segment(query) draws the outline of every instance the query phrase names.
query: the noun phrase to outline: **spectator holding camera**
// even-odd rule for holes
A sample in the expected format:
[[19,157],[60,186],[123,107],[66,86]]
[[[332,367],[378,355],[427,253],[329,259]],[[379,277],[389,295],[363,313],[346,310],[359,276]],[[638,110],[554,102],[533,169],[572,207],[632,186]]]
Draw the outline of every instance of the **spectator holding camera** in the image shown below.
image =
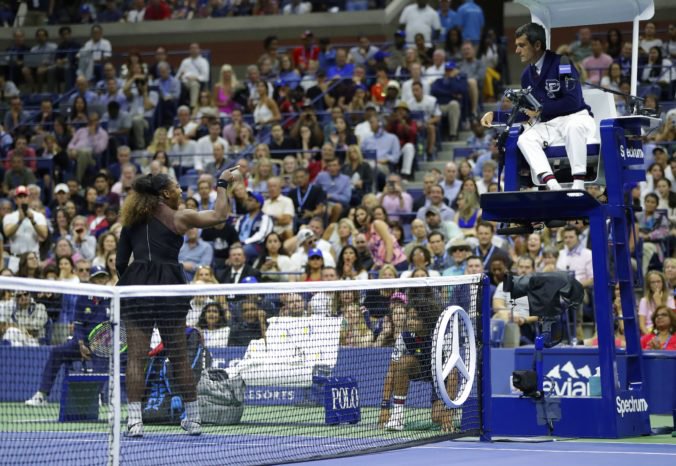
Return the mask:
[[402,188],[402,181],[399,175],[393,173],[388,176],[384,192],[379,195],[380,204],[386,211],[391,222],[400,220],[397,214],[404,213],[409,213],[412,211],[413,201],[412,196]]
[[40,243],[46,240],[49,234],[46,217],[41,213],[29,208],[28,189],[24,186],[19,186],[14,190],[16,210],[4,216],[3,221],[3,232],[6,240],[9,240],[10,246],[10,251],[13,255],[17,255],[27,252],[34,252],[39,253]]

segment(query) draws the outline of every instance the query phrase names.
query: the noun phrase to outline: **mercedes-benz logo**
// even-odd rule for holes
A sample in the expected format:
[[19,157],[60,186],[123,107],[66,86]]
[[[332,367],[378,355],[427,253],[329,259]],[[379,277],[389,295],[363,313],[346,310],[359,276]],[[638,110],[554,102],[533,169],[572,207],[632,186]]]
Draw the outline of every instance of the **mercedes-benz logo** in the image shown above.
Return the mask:
[[[439,318],[434,333],[432,343],[432,355],[434,359],[431,364],[435,388],[439,396],[449,408],[460,408],[467,401],[473,386],[476,370],[476,344],[474,331],[471,319],[465,310],[458,306],[448,306]],[[455,367],[460,376],[464,378],[464,384],[459,379],[456,387],[462,387],[461,391],[456,389],[454,394],[449,394],[446,384],[446,380]],[[464,332],[460,332],[460,325],[464,326]],[[463,345],[461,348],[461,334],[463,338]]]

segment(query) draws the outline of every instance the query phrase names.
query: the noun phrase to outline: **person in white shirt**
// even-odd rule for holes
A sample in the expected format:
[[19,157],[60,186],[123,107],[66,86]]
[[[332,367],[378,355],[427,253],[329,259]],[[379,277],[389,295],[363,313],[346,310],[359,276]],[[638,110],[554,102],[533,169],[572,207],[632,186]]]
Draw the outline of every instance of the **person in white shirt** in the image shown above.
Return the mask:
[[101,68],[104,61],[112,56],[112,46],[109,40],[103,38],[103,31],[101,25],[95,25],[91,27],[91,39],[87,41],[78,53],[79,63],[79,73],[84,76],[90,81],[93,77],[97,81],[101,79]]
[[283,7],[283,15],[296,14],[306,14],[312,12],[312,3],[308,1],[309,2],[304,2],[300,0],[290,0],[292,1]]
[[354,128],[354,134],[357,138],[360,144],[366,139],[374,134],[371,127],[370,121],[369,121],[372,116],[377,115],[378,109],[378,105],[372,102],[368,102],[365,106],[364,113],[364,119],[361,123],[357,124]]
[[210,70],[208,61],[202,56],[198,43],[192,43],[190,46],[190,56],[183,60],[175,76],[189,89],[190,95],[190,106],[194,109],[197,105],[200,90],[202,86],[207,84],[209,80],[209,74]]
[[15,201],[17,209],[11,213],[4,216],[3,221],[3,230],[5,238],[9,240],[10,244],[10,252],[15,256],[28,252],[34,252],[39,254],[40,243],[46,240],[49,234],[46,217],[41,213],[29,208],[28,188],[22,185],[15,188]]
[[424,82],[416,81],[412,85],[412,97],[406,101],[411,112],[419,112],[423,113],[423,122],[425,125],[427,133],[427,154],[433,154],[436,150],[436,143],[437,129],[441,119],[441,112],[436,97],[424,93]]
[[435,81],[443,77],[445,72],[446,52],[442,49],[436,49],[433,53],[432,61],[433,61],[432,65],[426,68],[424,72],[424,78],[427,82],[429,87]]
[[414,63],[410,66],[409,70],[411,74],[411,78],[403,82],[401,89],[401,99],[407,102],[413,98],[412,89],[412,84],[415,82],[421,82],[423,89],[423,95],[430,95],[430,85],[428,81],[423,78],[422,70],[422,66],[418,63]]
[[224,149],[225,153],[227,153],[229,149],[229,145],[227,141],[221,137],[221,126],[219,120],[216,119],[209,124],[209,134],[199,139],[196,146],[196,153],[194,157],[194,168],[200,172],[204,170],[204,166],[209,162],[213,160],[213,145],[216,143],[220,143]]
[[[176,127],[181,127],[185,136],[190,139],[194,139],[198,125],[191,117],[190,107],[183,105],[177,109],[177,119],[178,121]],[[173,135],[174,127],[171,127],[168,132],[168,137],[172,139]]]
[[274,222],[273,230],[277,233],[284,239],[292,236],[293,232],[293,223],[295,212],[293,201],[288,197],[281,194],[282,180],[278,177],[273,177],[268,180],[268,192],[269,198],[265,201],[262,209],[263,213],[269,216]]
[[438,14],[433,8],[429,7],[427,0],[416,0],[415,4],[412,4],[404,8],[399,20],[401,27],[406,33],[406,42],[413,45],[416,34],[421,33],[425,39],[425,45],[430,48],[433,37],[438,34],[441,29],[441,25]]
[[186,137],[183,127],[178,126],[174,129],[172,141],[173,143],[168,154],[173,157],[178,156],[178,164],[184,167],[192,167],[194,164],[195,156],[197,153],[197,142]]
[[131,23],[135,23],[144,21],[145,9],[145,0],[133,0],[129,10],[126,14],[126,22]]
[[651,22],[645,23],[643,38],[640,40],[639,45],[641,53],[648,54],[652,47],[657,47],[661,48],[663,45],[663,41],[655,36],[656,28],[655,24]]

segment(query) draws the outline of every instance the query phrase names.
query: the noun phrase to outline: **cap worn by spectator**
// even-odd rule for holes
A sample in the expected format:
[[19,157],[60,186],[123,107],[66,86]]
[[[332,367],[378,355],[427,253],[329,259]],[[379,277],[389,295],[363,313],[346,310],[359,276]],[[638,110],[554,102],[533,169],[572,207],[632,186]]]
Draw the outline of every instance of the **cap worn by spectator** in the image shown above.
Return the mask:
[[408,304],[408,300],[407,295],[401,292],[396,292],[394,293],[393,293],[390,299],[390,302],[396,301],[400,301],[406,305]]
[[68,193],[69,191],[68,185],[64,183],[60,183],[55,186],[54,191],[55,194],[62,193]]
[[472,250],[468,242],[463,239],[456,239],[451,242],[451,244],[449,248],[450,252],[453,252],[457,250],[463,250],[468,251]]
[[287,86],[287,84],[285,80],[281,79],[276,79],[274,83],[274,87],[280,87]]
[[29,193],[27,187],[23,185],[19,185],[21,186],[16,187],[15,192],[15,196],[26,195],[26,197]]
[[391,55],[389,52],[385,52],[385,51],[380,50],[376,52],[374,56],[374,59],[379,62],[383,61],[385,58],[390,56]]
[[296,238],[298,246],[305,244],[309,239],[313,239],[315,236],[313,231],[309,229],[305,228],[301,228],[297,234]]
[[97,276],[102,275],[109,276],[109,274],[107,270],[104,266],[99,265],[95,265],[90,268],[90,278],[93,278]]
[[247,276],[242,279],[241,283],[247,284],[251,284],[258,283],[258,280],[253,276]]
[[653,155],[656,155],[657,152],[661,152],[666,154],[667,153],[665,149],[663,147],[659,146],[658,146],[654,148],[652,152]]
[[394,32],[394,36],[397,37],[406,37],[406,32],[403,30],[398,30]]
[[301,38],[313,37],[313,34],[311,30],[306,30],[302,33]]
[[312,248],[308,253],[308,260],[309,258],[318,257],[323,258],[323,254],[321,250],[318,248]]
[[408,105],[405,101],[401,100],[397,102],[395,108],[396,109],[402,108],[408,111],[409,110],[409,106]]
[[450,60],[446,62],[444,66],[445,70],[451,70],[456,69],[457,66],[455,61],[454,60]]
[[103,205],[107,204],[108,200],[106,196],[97,196],[95,200],[95,205]]
[[395,80],[389,80],[387,84],[387,88],[395,88],[398,90],[400,90],[400,83]]
[[429,206],[426,211],[426,215],[430,215],[431,214],[436,215],[440,215],[441,213],[440,209],[438,207],[434,206]]
[[249,191],[248,194],[248,196],[254,198],[259,204],[261,207],[264,203],[264,199],[263,196],[259,193],[251,191]]
[[372,102],[369,102],[365,104],[365,110],[371,109],[377,111],[378,111],[378,106],[376,103]]

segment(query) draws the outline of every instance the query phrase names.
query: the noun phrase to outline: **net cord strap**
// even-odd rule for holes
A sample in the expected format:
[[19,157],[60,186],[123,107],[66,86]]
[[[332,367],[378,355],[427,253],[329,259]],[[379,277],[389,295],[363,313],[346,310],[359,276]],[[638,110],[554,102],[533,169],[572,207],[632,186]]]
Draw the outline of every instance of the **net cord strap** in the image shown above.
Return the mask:
[[109,388],[111,404],[109,419],[112,424],[109,437],[109,466],[119,466],[120,462],[121,420],[121,368],[120,345],[120,295],[116,293],[112,301],[111,317],[113,333],[112,352],[110,360],[112,379],[109,384]]

